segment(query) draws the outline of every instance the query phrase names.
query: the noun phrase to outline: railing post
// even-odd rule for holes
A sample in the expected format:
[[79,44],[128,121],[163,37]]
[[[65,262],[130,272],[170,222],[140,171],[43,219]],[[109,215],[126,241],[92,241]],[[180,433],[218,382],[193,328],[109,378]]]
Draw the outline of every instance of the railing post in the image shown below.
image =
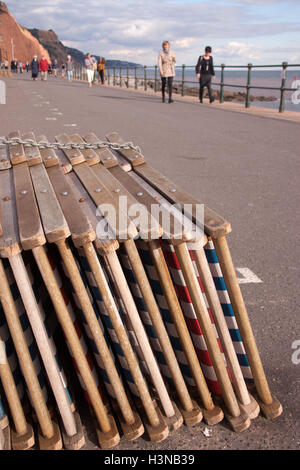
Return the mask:
[[144,91],[147,91],[147,75],[146,70],[147,72],[147,67],[145,64],[144,69]]
[[122,87],[122,67],[120,67],[120,81],[119,86]]
[[116,68],[114,65],[113,70],[113,85],[116,86]]
[[158,91],[157,82],[158,81],[157,78],[158,67],[159,66],[155,65],[155,72],[154,87],[154,91],[156,92]]
[[129,68],[127,65],[127,82],[126,85],[128,89],[129,87]]
[[110,85],[110,69],[111,68],[107,67],[107,84]]
[[280,103],[279,112],[282,113],[284,112],[285,106],[285,99],[284,101],[285,96],[286,78],[286,70],[288,66],[288,64],[287,62],[283,62],[282,65],[282,81],[280,89],[281,93],[280,98]]
[[254,66],[250,63],[249,62],[248,67],[247,85],[246,100],[245,107],[248,108],[250,107],[250,98],[251,80],[251,76],[252,66]]
[[181,91],[182,96],[185,96],[185,64],[183,64],[182,67],[182,93]]
[[219,101],[220,103],[224,103],[224,80],[225,64],[221,64],[221,74],[220,91],[220,97]]
[[135,66],[134,69],[134,75],[135,85],[135,89],[136,89],[138,88],[137,83],[137,66]]

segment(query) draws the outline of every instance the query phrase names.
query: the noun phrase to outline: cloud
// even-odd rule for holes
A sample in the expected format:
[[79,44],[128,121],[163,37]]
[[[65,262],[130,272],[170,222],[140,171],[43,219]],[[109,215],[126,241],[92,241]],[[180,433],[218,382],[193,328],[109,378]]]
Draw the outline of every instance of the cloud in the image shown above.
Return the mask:
[[272,14],[272,8],[285,3],[278,0],[207,0],[192,1],[150,0],[146,2],[140,0],[80,0],[76,2],[72,0],[7,0],[8,7],[19,23],[30,28],[53,29],[64,44],[72,44],[84,52],[90,51],[95,54],[122,59],[129,58],[148,65],[155,63],[163,40],[169,39],[176,53],[177,63],[193,64],[207,44],[211,45],[220,62],[229,59],[235,63],[247,63],[251,60],[269,61],[266,52],[255,44],[268,42],[268,38],[272,38],[275,56],[277,46],[289,35],[299,42],[300,23],[296,16],[297,2],[293,0],[285,2],[294,4],[294,8],[287,11],[288,21]]

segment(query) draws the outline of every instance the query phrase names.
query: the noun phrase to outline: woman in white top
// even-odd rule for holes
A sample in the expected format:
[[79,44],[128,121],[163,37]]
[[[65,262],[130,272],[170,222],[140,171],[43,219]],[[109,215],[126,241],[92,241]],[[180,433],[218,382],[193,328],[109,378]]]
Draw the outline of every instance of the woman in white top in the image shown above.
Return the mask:
[[162,101],[165,102],[165,91],[166,85],[168,82],[169,103],[173,103],[172,95],[173,79],[175,75],[175,67],[176,59],[174,53],[170,49],[170,45],[169,41],[163,41],[162,46],[163,50],[159,53],[158,60],[158,64],[162,82]]
[[89,87],[92,87],[92,83],[94,79],[94,75],[97,64],[96,60],[93,56],[92,58],[89,53],[87,55],[86,53],[85,65],[87,73],[88,83],[89,83]]

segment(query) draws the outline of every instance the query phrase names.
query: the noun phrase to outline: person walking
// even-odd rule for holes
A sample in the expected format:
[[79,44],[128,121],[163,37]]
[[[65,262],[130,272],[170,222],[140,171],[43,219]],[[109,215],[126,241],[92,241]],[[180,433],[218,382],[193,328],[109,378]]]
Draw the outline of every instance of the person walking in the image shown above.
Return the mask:
[[93,57],[91,57],[90,53],[87,53],[86,55],[85,64],[89,86],[91,89],[94,78],[94,74],[97,67],[97,63],[95,58]]
[[15,73],[18,73],[18,61],[15,59],[14,58],[11,62],[11,71]]
[[26,67],[26,71],[28,74],[29,70],[29,62],[27,60],[25,67]]
[[99,57],[99,60],[97,65],[97,69],[99,76],[99,82],[101,81],[102,86],[105,82],[105,62],[106,64],[105,58],[101,57]]
[[38,78],[39,72],[39,63],[36,55],[35,55],[32,60],[31,65],[32,78],[35,82]]
[[211,83],[212,77],[215,78],[215,73],[213,63],[213,59],[211,55],[212,49],[209,45],[205,49],[205,55],[199,57],[196,67],[196,75],[199,80],[200,87],[199,90],[199,97],[200,103],[203,103],[203,93],[205,86],[208,90],[210,103],[212,103],[214,100],[212,92]]
[[158,59],[158,65],[161,77],[162,85],[162,101],[165,102],[165,92],[166,84],[168,84],[169,103],[173,103],[172,95],[173,81],[175,74],[175,67],[176,59],[174,54],[171,50],[169,41],[164,41],[162,44],[162,50],[159,54]]
[[54,76],[57,78],[58,74],[58,63],[57,59],[54,59],[52,66]]
[[19,63],[19,70],[22,75],[23,72],[23,63],[21,60]]
[[39,69],[41,73],[41,80],[43,81],[47,81],[48,70],[49,68],[49,64],[45,56],[43,55],[39,63]]
[[68,78],[68,82],[72,82],[73,76],[73,63],[71,57],[71,55],[68,55],[66,65],[67,76]]

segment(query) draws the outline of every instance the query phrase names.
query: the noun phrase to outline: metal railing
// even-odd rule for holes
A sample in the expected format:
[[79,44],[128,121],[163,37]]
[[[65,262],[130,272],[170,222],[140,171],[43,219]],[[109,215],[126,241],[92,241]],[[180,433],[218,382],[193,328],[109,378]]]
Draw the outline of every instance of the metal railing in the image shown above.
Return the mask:
[[[214,81],[213,86],[219,86],[219,103],[225,102],[224,93],[224,88],[245,88],[245,107],[249,109],[251,101],[251,90],[271,90],[280,92],[279,105],[279,112],[282,113],[285,109],[285,96],[287,91],[295,92],[296,88],[290,88],[286,86],[286,73],[289,68],[300,67],[300,64],[289,64],[285,61],[280,65],[254,65],[250,63],[244,66],[223,64],[214,66],[215,70],[220,70],[220,82]],[[146,92],[150,87],[155,92],[160,91],[160,76],[158,66],[139,66],[131,67],[127,66],[113,67],[106,66],[106,83],[110,85],[129,88],[131,83],[136,90],[140,84]],[[281,69],[281,81],[279,87],[252,84],[252,71],[256,69]],[[185,97],[187,90],[187,85],[192,84],[196,87],[198,82],[186,79],[186,73],[187,69],[191,69],[195,70],[195,66],[182,65],[175,67],[176,71],[180,70],[180,79],[175,79],[173,83],[180,84],[181,91],[181,95]],[[227,83],[225,80],[225,71],[228,70],[243,70],[247,71],[246,83]],[[74,71],[74,79],[87,80],[86,70],[83,68]]]

